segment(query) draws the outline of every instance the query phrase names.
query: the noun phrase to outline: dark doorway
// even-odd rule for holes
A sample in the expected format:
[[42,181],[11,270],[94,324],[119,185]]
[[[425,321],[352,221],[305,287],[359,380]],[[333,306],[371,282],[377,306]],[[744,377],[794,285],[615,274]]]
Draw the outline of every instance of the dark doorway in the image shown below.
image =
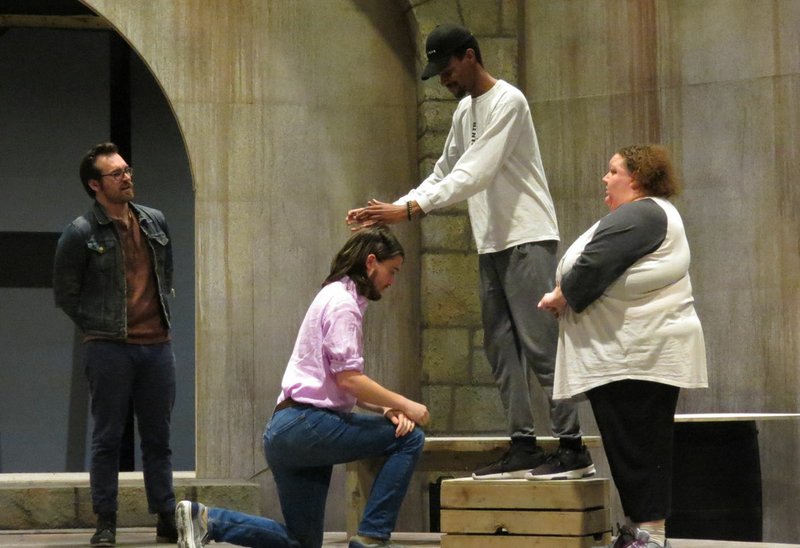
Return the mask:
[[[93,143],[115,141],[130,164],[137,167],[137,201],[164,210],[169,222],[175,251],[176,297],[171,305],[175,318],[173,333],[179,387],[173,418],[173,447],[175,470],[194,470],[194,200],[188,157],[173,111],[152,73],[109,23],[76,0],[1,0],[0,5],[0,122],[3,128],[0,137],[0,247],[3,259],[0,273],[0,342],[5,350],[0,357],[0,472],[53,472],[86,470],[90,424],[85,378],[81,366],[81,338],[65,315],[54,307],[51,287],[52,255],[58,235],[71,220],[88,210],[92,204],[81,188],[76,168],[82,155]],[[134,469],[134,436],[132,428],[122,469]]]

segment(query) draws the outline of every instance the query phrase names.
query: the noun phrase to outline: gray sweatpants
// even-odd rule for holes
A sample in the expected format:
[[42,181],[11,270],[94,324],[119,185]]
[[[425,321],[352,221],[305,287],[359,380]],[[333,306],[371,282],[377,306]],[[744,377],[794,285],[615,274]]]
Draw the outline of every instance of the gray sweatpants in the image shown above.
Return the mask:
[[550,407],[551,427],[554,437],[579,438],[581,434],[576,404],[568,400],[552,401],[553,383],[558,334],[557,321],[552,314],[537,308],[537,303],[545,293],[554,289],[555,279],[557,241],[526,243],[498,252],[479,255],[480,291],[484,332],[484,348],[500,391],[501,400],[506,414],[508,431],[512,438],[534,436],[534,420],[528,380],[528,369],[533,372],[547,396]]

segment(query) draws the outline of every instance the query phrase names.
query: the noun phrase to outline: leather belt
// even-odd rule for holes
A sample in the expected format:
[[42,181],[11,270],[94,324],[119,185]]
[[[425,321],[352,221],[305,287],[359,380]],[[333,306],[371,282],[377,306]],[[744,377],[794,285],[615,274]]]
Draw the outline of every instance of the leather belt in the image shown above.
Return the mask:
[[274,410],[273,415],[279,411],[292,407],[303,406],[308,405],[296,401],[290,398],[286,398],[286,399],[277,404]]

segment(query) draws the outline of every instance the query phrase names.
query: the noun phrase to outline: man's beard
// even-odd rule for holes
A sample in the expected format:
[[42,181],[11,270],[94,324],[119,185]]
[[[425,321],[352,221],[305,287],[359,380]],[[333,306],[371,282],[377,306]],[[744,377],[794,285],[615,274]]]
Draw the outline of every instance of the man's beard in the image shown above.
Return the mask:
[[373,301],[377,301],[381,299],[381,292],[377,288],[374,282],[374,272],[373,275],[368,276],[367,281],[367,289],[365,295],[366,298]]
[[467,90],[463,87],[458,85],[451,88],[449,88],[449,90],[454,97],[459,100],[463,99],[467,94]]
[[[114,191],[110,194],[106,192],[106,196],[110,203],[117,204],[117,205],[131,202],[134,198],[134,187],[131,183],[129,195],[125,190],[111,189]],[[101,180],[100,184],[101,190],[106,191],[106,186],[105,182]]]

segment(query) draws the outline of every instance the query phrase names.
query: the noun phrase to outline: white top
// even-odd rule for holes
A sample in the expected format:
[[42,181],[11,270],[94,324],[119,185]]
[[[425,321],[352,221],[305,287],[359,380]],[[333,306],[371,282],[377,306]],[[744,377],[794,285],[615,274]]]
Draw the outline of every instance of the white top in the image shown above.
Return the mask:
[[[653,232],[652,214],[655,203],[665,213],[661,217],[662,235],[655,249],[638,258],[603,290],[602,294],[579,312],[568,306],[559,323],[559,339],[554,386],[554,398],[567,398],[608,383],[628,379],[657,382],[685,388],[707,387],[706,356],[702,329],[694,308],[691,284],[688,272],[690,255],[681,217],[673,205],[662,198],[650,198],[651,203],[642,202],[619,208],[594,225],[571,245],[560,262],[557,272],[558,283],[569,277],[574,287],[586,286],[591,280],[581,281],[570,271],[576,263],[586,263],[589,247],[613,249],[613,243],[639,230],[646,236]],[[616,217],[625,219],[625,231],[614,230]],[[597,230],[598,239],[605,238],[601,243],[593,241]],[[562,286],[569,303],[570,297]],[[591,276],[598,277],[595,269]]]
[[559,239],[555,211],[542,164],[538,143],[527,101],[519,89],[499,79],[490,90],[474,99],[468,95],[460,101],[453,116],[452,125],[442,154],[435,166],[432,174],[417,187],[394,203],[399,204],[414,200],[426,213],[467,199],[472,229],[478,253],[497,252],[523,243]]

